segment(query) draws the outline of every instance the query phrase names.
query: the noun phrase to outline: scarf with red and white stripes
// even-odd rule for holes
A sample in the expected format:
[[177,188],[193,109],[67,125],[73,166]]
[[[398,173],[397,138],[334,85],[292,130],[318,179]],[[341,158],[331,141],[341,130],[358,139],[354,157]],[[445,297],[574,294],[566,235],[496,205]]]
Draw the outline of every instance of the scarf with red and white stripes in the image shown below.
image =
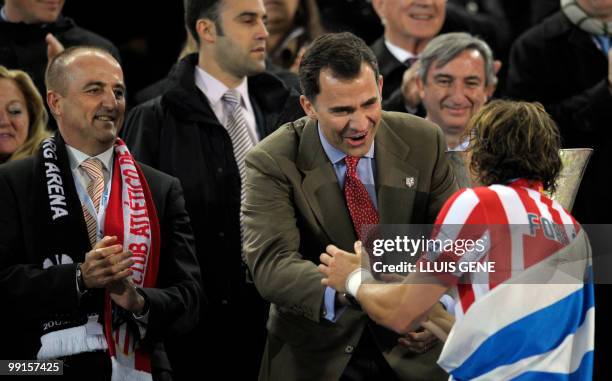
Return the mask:
[[[41,322],[41,348],[38,354],[38,359],[49,359],[98,350],[108,350],[112,364],[112,380],[152,380],[150,354],[139,342],[139,333],[130,313],[113,303],[107,290],[90,290],[92,294],[77,312],[51,316]],[[117,242],[133,254],[132,281],[136,287],[155,287],[158,272],[160,244],[160,232],[156,209],[147,183],[142,171],[131,155],[124,142],[117,138],[114,147],[114,160],[110,194],[104,221],[104,235],[117,237]],[[42,259],[44,269],[54,265],[82,262],[86,252],[91,249],[86,236],[71,240],[65,240],[66,234],[74,232],[86,232],[83,216],[67,157],[65,146],[60,134],[43,141],[36,165],[40,174],[44,203],[48,212],[42,222],[48,245]],[[86,327],[98,324],[93,317],[102,312],[103,334],[92,334]],[[64,258],[58,263],[51,263],[48,258]]]

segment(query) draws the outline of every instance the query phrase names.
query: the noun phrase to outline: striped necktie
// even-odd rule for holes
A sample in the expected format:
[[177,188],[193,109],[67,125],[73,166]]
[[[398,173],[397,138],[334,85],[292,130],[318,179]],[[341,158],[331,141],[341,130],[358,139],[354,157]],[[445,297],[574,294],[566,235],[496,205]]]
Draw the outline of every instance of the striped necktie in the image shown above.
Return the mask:
[[[241,96],[236,89],[230,89],[223,95],[222,99],[225,103],[226,108],[229,112],[229,116],[227,120],[226,127],[232,143],[234,155],[239,171],[242,184],[244,185],[245,177],[245,165],[244,160],[249,149],[253,147],[253,142],[250,137],[244,111],[241,105]],[[242,192],[241,199],[243,198],[245,192]]]
[[[245,113],[241,104],[241,96],[236,89],[230,89],[223,95],[222,99],[225,103],[226,109],[230,114],[225,127],[230,137],[233,147],[234,157],[238,167],[241,181],[241,204],[244,203],[245,195],[245,186],[246,176],[245,159],[247,152],[255,145],[249,134]],[[243,215],[240,211],[240,217],[241,238],[243,230]]]
[[[98,212],[101,198],[104,190],[104,178],[103,174],[102,163],[100,160],[93,158],[89,158],[82,162],[80,166],[86,173],[90,179],[90,181],[87,187],[87,191],[94,205],[96,213]],[[84,202],[83,205],[83,210],[89,236],[90,242],[93,247],[97,241],[97,220],[96,216],[92,216]]]

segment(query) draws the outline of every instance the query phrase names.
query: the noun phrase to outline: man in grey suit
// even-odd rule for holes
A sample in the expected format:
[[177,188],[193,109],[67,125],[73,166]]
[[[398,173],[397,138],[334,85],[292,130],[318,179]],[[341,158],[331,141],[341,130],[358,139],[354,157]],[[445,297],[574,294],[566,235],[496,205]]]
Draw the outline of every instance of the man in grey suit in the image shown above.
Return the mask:
[[308,116],[283,126],[251,150],[247,157],[246,199],[243,205],[245,250],[247,262],[260,294],[272,303],[268,324],[268,339],[260,373],[260,380],[440,380],[448,378],[436,364],[440,346],[427,332],[411,333],[408,345],[399,345],[397,337],[377,326],[350,300],[321,285],[321,275],[317,272],[318,257],[329,243],[351,251],[365,224],[400,224],[432,222],[444,202],[457,188],[451,169],[444,155],[446,147],[441,130],[434,124],[408,114],[388,113],[381,110],[382,78],[379,73],[375,56],[362,40],[349,33],[325,35],[315,40],[303,58],[300,68],[301,104]]

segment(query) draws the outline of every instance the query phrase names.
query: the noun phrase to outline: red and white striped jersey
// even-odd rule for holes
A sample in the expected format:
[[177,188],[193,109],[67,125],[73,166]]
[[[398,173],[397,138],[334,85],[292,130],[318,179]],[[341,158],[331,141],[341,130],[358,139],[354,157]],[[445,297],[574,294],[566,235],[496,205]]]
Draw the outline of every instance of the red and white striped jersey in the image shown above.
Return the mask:
[[[474,272],[467,274],[456,271],[452,273],[456,285],[455,291],[455,316],[460,319],[472,304],[496,286],[561,249],[573,240],[580,228],[579,224],[561,205],[547,197],[541,192],[542,184],[519,179],[507,185],[493,185],[486,187],[466,188],[457,192],[445,203],[436,220],[433,238],[443,239],[482,239],[486,244],[486,252],[481,256],[459,255],[455,253],[443,252],[427,259],[437,261],[453,261],[457,263],[464,261],[495,261],[495,272]],[[447,282],[450,274],[445,274]]]

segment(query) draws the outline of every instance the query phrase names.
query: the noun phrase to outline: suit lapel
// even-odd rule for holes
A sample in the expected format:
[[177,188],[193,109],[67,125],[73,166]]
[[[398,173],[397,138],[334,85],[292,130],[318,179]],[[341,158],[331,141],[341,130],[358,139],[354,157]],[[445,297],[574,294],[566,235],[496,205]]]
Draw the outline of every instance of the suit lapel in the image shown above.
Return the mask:
[[324,151],[319,138],[316,121],[310,119],[306,124],[303,131],[296,162],[298,167],[304,174],[302,185],[303,194],[320,225],[334,244],[344,249],[352,249],[354,242],[357,238],[346,206],[345,199],[330,161]]
[[383,119],[376,136],[375,145],[376,173],[376,183],[379,214],[381,224],[404,224],[409,223],[417,187],[418,170],[407,162],[408,154],[411,148],[403,142],[399,136],[395,134]]
[[372,45],[372,49],[377,57],[378,60],[380,73],[385,77],[389,76],[393,72],[399,68],[405,68],[403,64],[397,60],[387,48],[384,42],[384,38],[382,37]]

